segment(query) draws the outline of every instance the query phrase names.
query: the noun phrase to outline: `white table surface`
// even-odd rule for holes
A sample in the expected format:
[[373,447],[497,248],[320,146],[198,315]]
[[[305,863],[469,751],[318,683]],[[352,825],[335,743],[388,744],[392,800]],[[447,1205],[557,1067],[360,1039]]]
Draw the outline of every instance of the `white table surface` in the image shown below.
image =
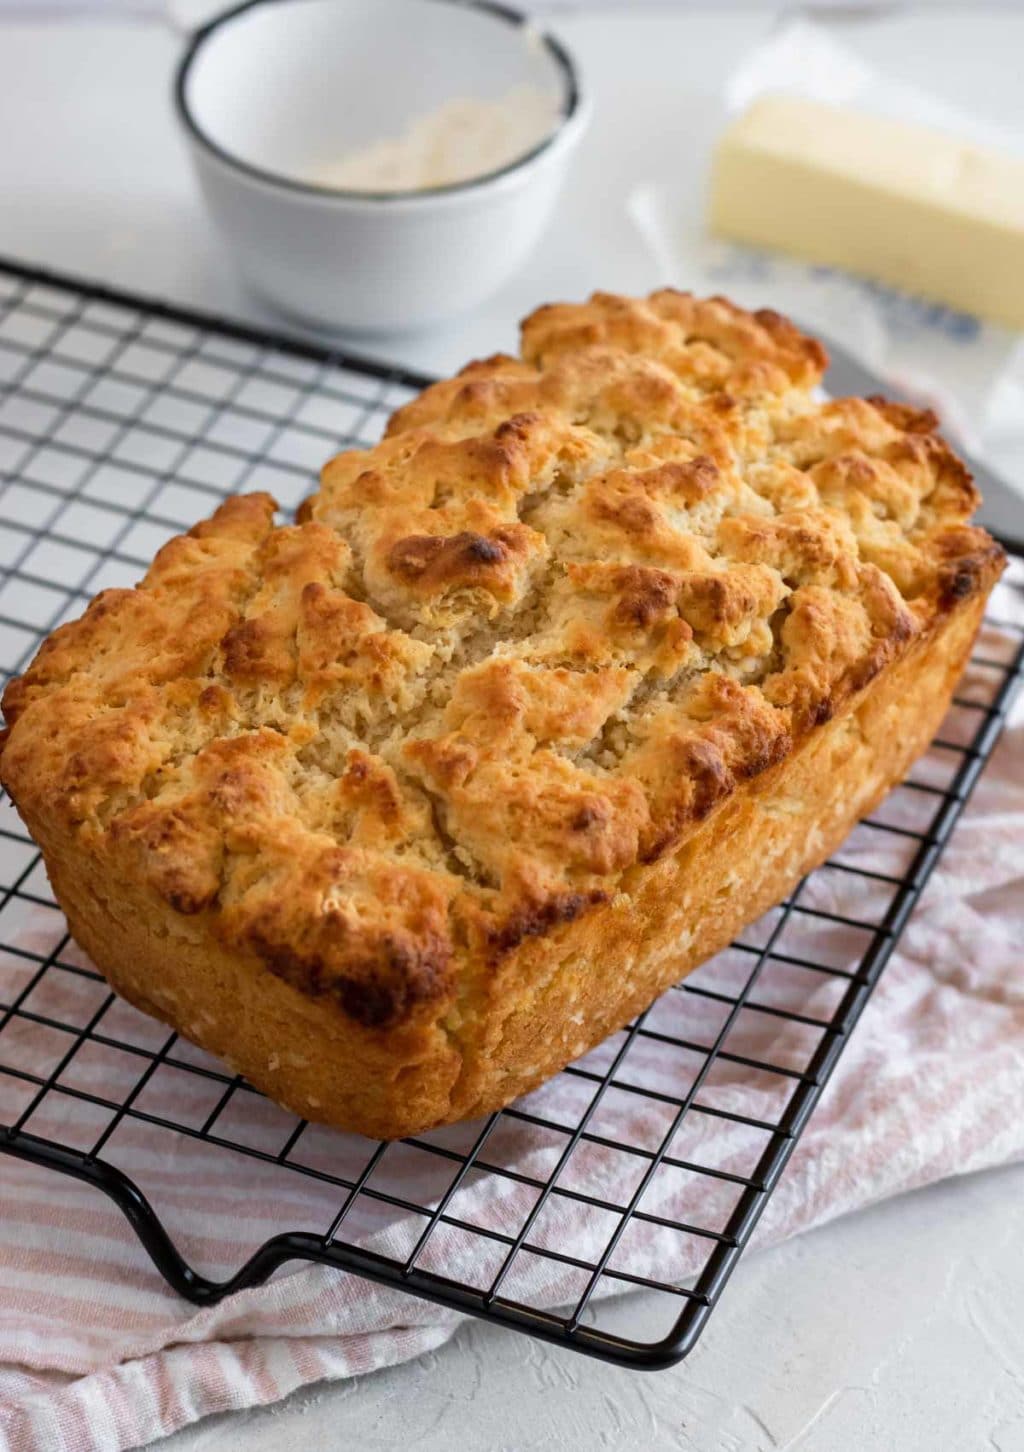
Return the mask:
[[[351,1382],[309,1390],[268,1411],[211,1420],[163,1442],[166,1452],[297,1452],[301,1449],[509,1449],[643,1448],[656,1452],[974,1452],[1024,1452],[1024,1166],[937,1186],[841,1221],[773,1251],[748,1255],[696,1352],[678,1368],[652,1376],[624,1372],[481,1325],[465,1325],[452,1343],[422,1360]],[[123,18],[44,20],[23,12],[0,22],[0,252],[257,321],[275,321],[242,291],[195,195],[168,104],[169,77],[179,41],[158,22]],[[420,367],[446,371],[474,355],[513,345],[515,320],[542,299],[580,295],[593,286],[640,291],[662,281],[621,212],[629,180],[694,165],[714,127],[719,86],[738,55],[773,24],[768,4],[745,9],[681,4],[649,12],[625,2],[619,13],[559,17],[596,98],[597,116],[557,218],[532,262],[498,297],[462,321],[419,337],[393,337],[360,346]],[[934,8],[845,25],[844,34],[879,65],[1020,130],[1024,10],[973,6]]]

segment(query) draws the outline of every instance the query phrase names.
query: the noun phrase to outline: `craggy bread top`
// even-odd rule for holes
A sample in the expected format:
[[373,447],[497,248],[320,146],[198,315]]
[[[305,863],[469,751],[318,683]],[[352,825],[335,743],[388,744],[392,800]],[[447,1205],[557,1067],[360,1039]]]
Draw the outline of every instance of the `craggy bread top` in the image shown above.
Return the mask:
[[295,526],[275,526],[268,495],[237,497],[160,552],[139,588],[103,592],[80,619],[57,630],[7,693],[2,777],[43,843],[98,856],[111,881],[143,880],[181,916],[200,915],[223,943],[250,951],[306,993],[331,995],[358,1022],[384,1028],[443,1012],[457,988],[459,960],[492,963],[522,940],[627,892],[632,868],[670,851],[739,783],[777,762],[960,599],[989,586],[1002,564],[998,546],[966,523],[978,501],[968,472],[934,431],[934,417],[879,400],[817,401],[824,351],[778,315],[666,290],[638,302],[599,293],[586,304],[543,307],[524,322],[521,355],[476,362],[398,410],[378,447],[333,458]]

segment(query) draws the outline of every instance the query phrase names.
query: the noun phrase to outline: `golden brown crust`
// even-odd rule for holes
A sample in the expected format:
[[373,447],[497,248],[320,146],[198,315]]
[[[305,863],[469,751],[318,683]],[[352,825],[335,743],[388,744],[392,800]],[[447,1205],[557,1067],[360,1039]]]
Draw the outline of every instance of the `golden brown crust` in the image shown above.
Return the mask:
[[[882,399],[814,401],[826,355],[780,316],[664,290],[640,302],[598,293],[589,303],[541,308],[524,323],[522,358],[498,355],[430,388],[396,413],[380,446],[332,459],[295,526],[275,526],[268,495],[236,499],[161,551],[137,590],[104,592],[81,619],[57,630],[3,700],[8,729],[0,770],[60,884],[130,883],[145,917],[319,1005],[353,1055],[409,1067],[450,1088],[500,1015],[493,994],[577,934],[598,933],[666,860],[677,861],[727,807],[800,758],[808,742],[856,709],[872,681],[934,646],[949,619],[973,613],[1001,569],[1001,551],[968,521],[977,501],[969,474],[935,432],[934,417]],[[120,983],[91,909],[74,908],[100,964]],[[324,1114],[351,1123],[353,1108]],[[138,982],[133,995],[160,1002]]]

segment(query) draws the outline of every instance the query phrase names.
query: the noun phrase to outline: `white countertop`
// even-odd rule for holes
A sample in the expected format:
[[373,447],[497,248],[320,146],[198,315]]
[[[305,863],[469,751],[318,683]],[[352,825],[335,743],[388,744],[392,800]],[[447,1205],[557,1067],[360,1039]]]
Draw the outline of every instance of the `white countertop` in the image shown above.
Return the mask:
[[157,1444],[161,1452],[497,1452],[845,1452],[1024,1452],[1024,1165],[931,1187],[746,1258],[692,1356],[671,1371],[652,1374],[625,1371],[482,1324],[464,1325],[448,1345],[416,1361],[351,1382],[310,1388],[276,1409],[215,1419]]
[[[971,1452],[1024,1452],[1024,1166],[938,1186],[832,1225],[775,1250],[747,1256],[695,1353],[678,1368],[651,1377],[622,1371],[482,1325],[465,1326],[450,1345],[414,1363],[347,1383],[298,1394],[281,1408],[202,1424],[163,1443],[169,1452],[291,1452],[309,1448],[514,1449],[641,1448],[656,1452]],[[179,41],[156,20],[25,18],[0,20],[0,252],[235,316],[275,322],[240,286],[200,207],[172,121],[167,84]],[[597,116],[559,214],[535,257],[519,277],[476,314],[427,335],[361,342],[361,348],[439,372],[513,342],[515,321],[539,301],[603,287],[636,292],[661,282],[620,206],[630,180],[692,166],[715,122],[719,85],[740,53],[772,25],[771,7],[623,6],[620,12],[559,18],[562,31],[578,53],[596,101]],[[871,61],[1021,130],[1020,56],[1024,55],[1024,11],[973,5],[853,22],[843,32]]]

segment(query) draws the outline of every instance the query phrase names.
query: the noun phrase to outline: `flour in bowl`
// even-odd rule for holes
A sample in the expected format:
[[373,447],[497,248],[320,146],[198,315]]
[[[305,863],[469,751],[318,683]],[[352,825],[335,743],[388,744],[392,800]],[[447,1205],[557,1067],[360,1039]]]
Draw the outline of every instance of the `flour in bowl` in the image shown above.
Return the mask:
[[348,190],[399,193],[456,184],[496,172],[531,151],[553,132],[561,113],[556,98],[533,86],[516,86],[495,101],[472,98],[451,99],[433,112],[415,118],[400,136],[371,143],[332,163],[318,165],[306,178],[314,184]]

